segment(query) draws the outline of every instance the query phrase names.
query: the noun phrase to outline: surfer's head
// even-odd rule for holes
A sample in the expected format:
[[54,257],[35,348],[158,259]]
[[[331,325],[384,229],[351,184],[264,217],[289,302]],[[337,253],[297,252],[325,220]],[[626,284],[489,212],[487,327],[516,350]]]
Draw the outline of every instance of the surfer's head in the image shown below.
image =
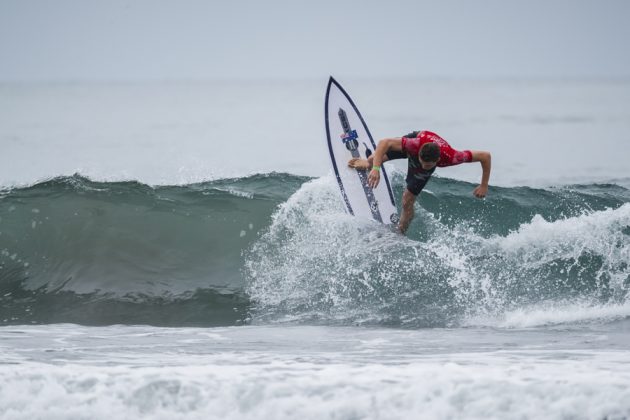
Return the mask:
[[421,165],[424,170],[429,170],[436,166],[440,158],[440,148],[438,144],[434,142],[430,142],[424,144],[420,149],[418,155]]

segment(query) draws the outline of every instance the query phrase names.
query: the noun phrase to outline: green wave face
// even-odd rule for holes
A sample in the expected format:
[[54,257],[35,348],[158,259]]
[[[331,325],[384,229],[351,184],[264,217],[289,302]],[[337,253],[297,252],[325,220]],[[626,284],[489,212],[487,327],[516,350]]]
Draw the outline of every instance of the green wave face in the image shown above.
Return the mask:
[[[604,304],[625,302],[630,273],[630,191],[616,185],[586,185],[545,189],[517,188],[493,188],[485,201],[472,198],[472,184],[440,178],[433,179],[418,200],[415,219],[406,239],[374,222],[361,221],[345,214],[337,187],[331,178],[312,179],[285,174],[269,174],[183,186],[153,187],[134,182],[111,183],[94,182],[79,176],[57,178],[31,187],[0,191],[0,324],[71,322],[87,324],[140,323],[158,325],[235,325],[251,322],[353,323],[417,327],[455,325],[471,314],[493,314],[541,301],[582,301]],[[403,179],[395,176],[393,182],[398,198],[402,193]]]
[[27,188],[4,191],[0,199],[0,322],[11,323],[35,322],[130,323],[179,324],[232,324],[246,316],[248,301],[243,293],[244,279],[240,272],[243,262],[241,251],[249,246],[259,231],[267,225],[273,212],[305,179],[273,174],[232,180],[225,180],[181,187],[152,187],[134,182],[98,183],[77,176],[59,178]]

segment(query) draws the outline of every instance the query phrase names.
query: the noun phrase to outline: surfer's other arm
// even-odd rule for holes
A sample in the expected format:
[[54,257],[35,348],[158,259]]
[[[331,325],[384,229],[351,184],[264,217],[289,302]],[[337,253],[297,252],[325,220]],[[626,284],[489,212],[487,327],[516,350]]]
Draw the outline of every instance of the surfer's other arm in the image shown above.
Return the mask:
[[372,188],[376,188],[380,180],[380,168],[383,162],[388,161],[387,153],[391,151],[402,151],[402,145],[401,138],[387,138],[379,141],[377,147],[372,155],[371,170],[368,176],[368,185]]
[[379,141],[375,151],[366,159],[355,158],[348,161],[348,166],[352,168],[366,170],[372,169],[371,170],[368,176],[368,183],[371,188],[376,188],[380,179],[380,168],[383,162],[385,162],[389,160],[387,153],[391,151],[402,152],[401,138],[387,138]]
[[486,151],[471,151],[472,155],[471,162],[480,162],[482,169],[482,178],[480,184],[473,192],[474,195],[479,198],[484,198],[487,194],[490,175],[491,169],[491,154]]

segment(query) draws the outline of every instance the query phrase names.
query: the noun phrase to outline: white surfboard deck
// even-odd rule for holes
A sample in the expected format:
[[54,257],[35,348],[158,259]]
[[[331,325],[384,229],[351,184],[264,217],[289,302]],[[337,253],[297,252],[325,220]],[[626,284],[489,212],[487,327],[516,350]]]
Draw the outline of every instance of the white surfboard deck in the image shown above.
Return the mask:
[[399,218],[393,194],[385,168],[381,167],[381,179],[377,187],[373,189],[368,186],[367,179],[369,171],[349,168],[347,162],[354,157],[366,159],[370,153],[374,152],[376,145],[368,128],[359,111],[350,97],[337,81],[331,77],[328,84],[325,101],[325,120],[329,151],[332,165],[347,211],[357,217],[371,219],[387,224],[397,223]]

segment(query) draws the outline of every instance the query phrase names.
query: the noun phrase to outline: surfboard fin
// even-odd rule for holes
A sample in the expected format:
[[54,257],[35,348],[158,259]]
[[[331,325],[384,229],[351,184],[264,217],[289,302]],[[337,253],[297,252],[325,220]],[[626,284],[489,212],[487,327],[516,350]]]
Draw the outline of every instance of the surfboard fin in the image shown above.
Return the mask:
[[369,148],[365,142],[363,142],[363,144],[366,150],[365,149],[365,154],[366,158],[368,158],[372,155],[372,151]]

